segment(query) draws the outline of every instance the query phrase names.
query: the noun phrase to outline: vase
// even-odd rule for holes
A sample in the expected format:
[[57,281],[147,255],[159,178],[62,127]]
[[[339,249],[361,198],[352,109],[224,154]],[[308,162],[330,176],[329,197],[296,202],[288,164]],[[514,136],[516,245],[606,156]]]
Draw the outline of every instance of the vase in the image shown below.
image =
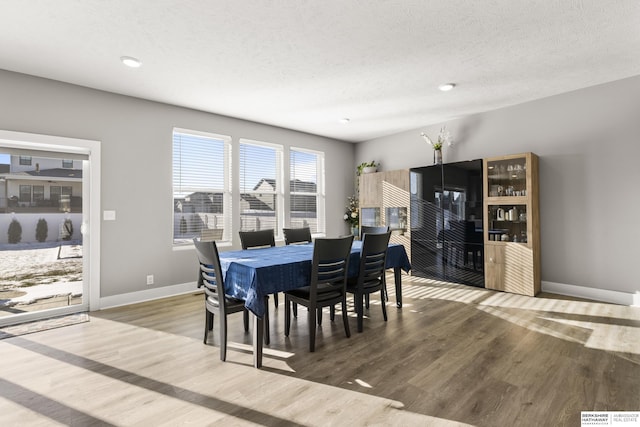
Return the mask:
[[442,151],[441,149],[438,149],[434,150],[434,164],[442,164]]
[[352,227],[351,228],[351,232],[354,237],[359,237],[359,228],[356,226]]

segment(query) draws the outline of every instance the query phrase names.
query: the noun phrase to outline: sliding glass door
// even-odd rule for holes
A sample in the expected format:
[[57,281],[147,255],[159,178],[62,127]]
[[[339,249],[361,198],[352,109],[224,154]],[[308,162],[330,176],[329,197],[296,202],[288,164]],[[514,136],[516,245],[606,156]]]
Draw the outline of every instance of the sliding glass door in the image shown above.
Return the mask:
[[70,145],[59,146],[54,136],[50,141],[45,137],[31,138],[32,135],[0,131],[0,326],[82,311],[89,310],[90,282],[89,277],[91,252],[85,234],[89,227],[91,191],[88,185],[91,167],[91,158],[87,148]]

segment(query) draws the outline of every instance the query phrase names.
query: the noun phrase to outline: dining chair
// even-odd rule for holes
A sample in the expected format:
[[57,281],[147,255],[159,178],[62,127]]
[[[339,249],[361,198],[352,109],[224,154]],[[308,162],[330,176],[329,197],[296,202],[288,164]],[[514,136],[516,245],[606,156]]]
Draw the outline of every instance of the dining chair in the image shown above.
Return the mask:
[[340,303],[342,307],[342,315],[346,336],[350,338],[350,332],[347,314],[346,297],[346,286],[349,260],[353,236],[336,238],[321,238],[315,240],[314,245],[310,283],[306,286],[285,292],[285,336],[289,337],[291,318],[291,302],[308,307],[308,320],[310,352],[315,352],[316,317],[323,307],[330,307]]
[[385,233],[389,232],[389,227],[387,226],[361,226],[360,231],[360,238],[362,239],[365,233],[372,233],[376,234]]
[[[222,361],[226,361],[227,339],[227,316],[232,313],[243,312],[245,333],[249,330],[249,313],[245,306],[245,301],[227,296],[225,291],[218,250],[215,241],[203,241],[197,237],[193,239],[199,263],[198,276],[198,287],[204,287],[205,301],[205,329],[203,342],[207,344],[208,333],[213,330],[214,314],[218,314],[220,329],[220,357]],[[268,313],[265,313],[264,327],[268,330]]]
[[312,241],[311,232],[309,227],[304,227],[302,228],[283,228],[283,232],[286,245],[300,243],[311,243]]
[[[361,231],[360,239],[362,240],[364,235],[368,233],[372,233],[376,234],[385,233],[389,232],[390,230],[388,226],[362,226],[360,231]],[[370,305],[369,298],[369,294],[365,294],[365,307],[368,309]],[[388,299],[388,295],[385,287],[385,298]]]
[[273,229],[264,229],[266,230],[250,231],[240,231],[239,235],[241,242],[242,249],[247,249],[263,247],[275,247],[275,234]]
[[[304,227],[302,228],[283,228],[283,232],[285,240],[285,245],[295,244],[308,243],[312,243],[312,239],[311,232],[309,227]],[[293,311],[294,317],[297,317],[297,304],[293,302]]]
[[375,292],[380,291],[380,297],[384,321],[387,322],[386,303],[386,260],[390,236],[390,232],[377,234],[365,233],[362,245],[358,277],[348,279],[346,291],[354,295],[354,303],[357,315],[357,322],[358,332],[363,332],[363,327],[364,304],[363,299],[367,296]]

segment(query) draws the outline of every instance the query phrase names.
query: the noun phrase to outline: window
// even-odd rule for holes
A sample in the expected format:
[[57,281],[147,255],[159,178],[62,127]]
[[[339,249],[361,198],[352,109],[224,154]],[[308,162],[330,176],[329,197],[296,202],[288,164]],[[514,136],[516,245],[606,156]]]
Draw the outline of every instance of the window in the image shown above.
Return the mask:
[[223,229],[222,240],[231,240],[230,158],[231,152],[231,137],[178,129],[173,130],[173,241],[174,245],[191,243],[193,237],[201,236],[203,231],[209,229]]
[[61,194],[61,187],[59,186],[51,186],[50,189],[50,199],[53,205],[56,206],[59,202]]
[[73,160],[69,160],[63,159],[62,162],[62,168],[73,168]]
[[21,202],[30,203],[31,201],[31,191],[32,189],[31,185],[20,185],[19,188],[19,194],[20,192],[19,201]]
[[294,228],[303,227],[310,227],[312,233],[325,233],[324,214],[324,191],[323,187],[324,177],[324,157],[323,153],[306,150],[291,148],[290,153],[290,183],[289,206],[289,218],[290,226]]
[[34,185],[33,188],[33,201],[36,202],[40,202],[44,200],[44,186]]
[[282,154],[283,150],[282,146],[256,141],[240,140],[239,153],[239,170],[240,206],[240,230],[245,231],[267,229],[274,229],[278,236],[282,215]]
[[19,158],[19,164],[21,165],[25,165],[30,166],[32,163],[32,157],[30,156],[26,156],[20,155]]

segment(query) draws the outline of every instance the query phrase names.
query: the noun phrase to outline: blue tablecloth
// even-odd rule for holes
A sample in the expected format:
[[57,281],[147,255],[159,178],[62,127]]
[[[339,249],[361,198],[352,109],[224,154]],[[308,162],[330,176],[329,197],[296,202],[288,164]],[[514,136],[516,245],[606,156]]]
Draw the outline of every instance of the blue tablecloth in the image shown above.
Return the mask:
[[[308,285],[310,281],[311,268],[313,253],[313,244],[304,244],[225,252],[220,252],[220,261],[224,277],[226,291],[228,295],[246,300],[245,306],[257,316],[261,317],[265,314],[264,296],[274,293],[286,291]],[[408,273],[411,267],[405,248],[401,245],[395,244],[390,244],[387,256],[386,268],[401,268]],[[358,273],[362,241],[354,241],[349,262],[349,277],[355,277]]]

